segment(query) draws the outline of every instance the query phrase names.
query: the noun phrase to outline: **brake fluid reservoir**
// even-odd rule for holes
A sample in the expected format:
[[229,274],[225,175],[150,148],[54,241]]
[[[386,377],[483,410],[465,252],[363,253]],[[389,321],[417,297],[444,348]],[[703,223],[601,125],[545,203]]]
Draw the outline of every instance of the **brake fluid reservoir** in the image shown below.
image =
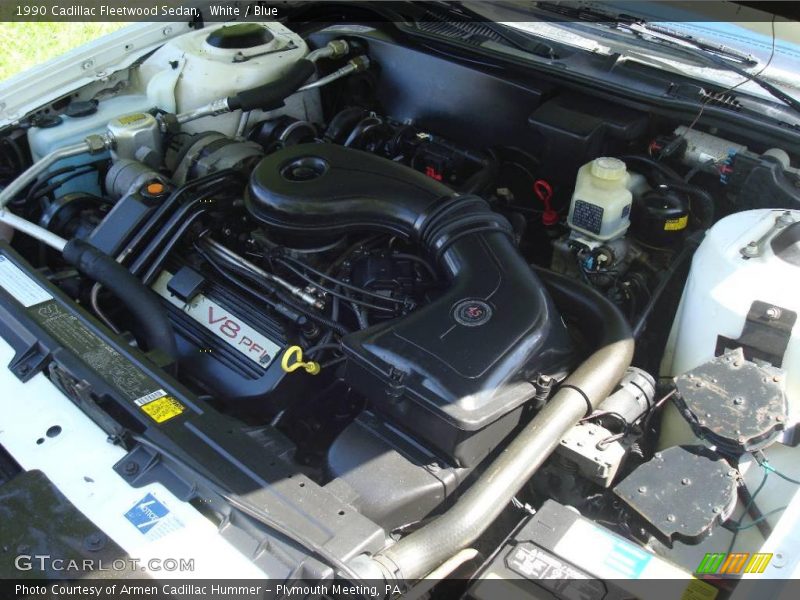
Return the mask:
[[628,185],[630,177],[624,162],[613,157],[600,157],[584,165],[579,169],[569,211],[568,224],[570,228],[592,238],[603,241],[610,240],[624,235],[630,224],[630,215],[632,195]]
[[[182,113],[236,93],[280,78],[298,60],[307,54],[309,48],[301,37],[278,22],[259,23],[219,24],[173,38],[160,48],[140,66],[140,75],[147,86],[148,96],[160,99],[158,107],[171,112]],[[185,124],[182,130],[191,133],[212,130],[234,136],[241,113],[236,111],[229,114],[204,118]],[[306,114],[294,115],[300,118],[306,119]],[[291,96],[286,106],[291,104]]]

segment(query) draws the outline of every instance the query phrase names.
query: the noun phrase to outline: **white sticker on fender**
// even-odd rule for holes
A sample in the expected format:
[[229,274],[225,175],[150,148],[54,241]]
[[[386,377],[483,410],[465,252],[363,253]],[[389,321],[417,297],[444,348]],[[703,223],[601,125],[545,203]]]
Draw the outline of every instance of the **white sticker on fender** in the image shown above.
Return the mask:
[[152,285],[153,290],[243,355],[263,368],[267,368],[281,351],[281,347],[259,332],[254,329],[228,310],[207,298],[202,294],[197,294],[189,303],[185,303],[170,293],[166,286],[173,275],[167,271],[163,271]]
[[0,285],[19,302],[26,308],[46,301],[52,299],[51,295],[5,256],[0,255]]

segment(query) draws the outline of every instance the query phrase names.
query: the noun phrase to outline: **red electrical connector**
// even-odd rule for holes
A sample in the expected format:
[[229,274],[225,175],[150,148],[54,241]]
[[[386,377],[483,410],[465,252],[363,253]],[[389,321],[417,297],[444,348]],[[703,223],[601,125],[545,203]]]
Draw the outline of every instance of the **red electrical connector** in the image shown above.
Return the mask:
[[552,207],[551,203],[552,193],[552,186],[545,180],[539,179],[534,182],[533,189],[534,193],[544,206],[541,218],[543,225],[548,226],[552,226],[559,222],[559,215]]
[[429,177],[437,181],[443,181],[443,176],[441,172],[437,171],[435,167],[431,166],[425,166],[425,174]]

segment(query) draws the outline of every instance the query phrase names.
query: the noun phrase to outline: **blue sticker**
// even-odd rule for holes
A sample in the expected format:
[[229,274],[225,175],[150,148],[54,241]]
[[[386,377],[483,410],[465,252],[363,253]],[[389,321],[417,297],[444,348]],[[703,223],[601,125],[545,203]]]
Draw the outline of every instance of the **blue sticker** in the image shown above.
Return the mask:
[[134,505],[124,516],[140,531],[144,534],[151,530],[154,527],[165,517],[169,514],[169,509],[165,506],[149,492],[145,497]]
[[630,543],[615,540],[614,544],[610,552],[606,555],[604,564],[608,567],[619,573],[622,577],[632,579],[638,579],[646,566],[650,562],[652,555],[629,544]]

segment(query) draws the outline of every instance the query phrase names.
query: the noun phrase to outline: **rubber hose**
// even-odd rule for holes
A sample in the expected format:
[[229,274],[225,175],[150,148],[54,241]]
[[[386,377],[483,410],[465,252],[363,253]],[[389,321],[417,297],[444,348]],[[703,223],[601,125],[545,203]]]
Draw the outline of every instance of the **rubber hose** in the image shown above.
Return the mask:
[[533,269],[542,281],[560,312],[575,319],[580,325],[581,333],[588,337],[588,341],[597,348],[633,336],[629,323],[619,310],[613,311],[617,307],[602,294],[594,288],[578,280],[548,269],[532,266]]
[[683,181],[681,176],[669,166],[648,156],[638,155],[626,155],[618,157],[626,163],[632,161],[647,165],[651,167],[660,174],[670,180],[679,181]]
[[472,194],[482,195],[486,188],[496,180],[499,169],[499,166],[496,160],[489,160],[487,164],[467,179],[460,190],[460,193],[469,195]]
[[381,577],[389,581],[419,579],[478,538],[499,515],[557,446],[565,433],[603,401],[613,390],[631,363],[634,346],[629,325],[617,307],[604,297],[568,283],[558,276],[546,273],[552,289],[565,306],[564,310],[589,320],[581,325],[588,330],[598,328],[600,345],[562,384],[553,397],[447,512],[435,520],[402,539],[398,543],[370,559],[363,557],[350,563],[365,577]]
[[330,121],[322,138],[328,142],[342,144],[356,125],[368,115],[368,110],[358,107],[350,107],[344,109],[335,115]]
[[248,90],[240,91],[236,95],[227,98],[227,104],[231,111],[239,109],[246,111],[258,109],[266,111],[276,109],[282,106],[284,100],[304,84],[315,72],[314,63],[305,59],[300,59],[290,67],[284,76],[279,79]]
[[177,356],[177,349],[173,328],[161,303],[155,294],[125,268],[110,257],[88,243],[78,239],[69,240],[63,250],[64,259],[89,278],[101,284],[115,295],[133,315],[142,341],[147,350],[159,350],[166,354],[173,362]]
[[672,181],[666,184],[670,188],[686,193],[698,202],[701,206],[701,210],[702,216],[700,217],[701,225],[704,229],[708,229],[713,225],[715,212],[714,201],[713,197],[706,191],[694,185],[681,181]]

